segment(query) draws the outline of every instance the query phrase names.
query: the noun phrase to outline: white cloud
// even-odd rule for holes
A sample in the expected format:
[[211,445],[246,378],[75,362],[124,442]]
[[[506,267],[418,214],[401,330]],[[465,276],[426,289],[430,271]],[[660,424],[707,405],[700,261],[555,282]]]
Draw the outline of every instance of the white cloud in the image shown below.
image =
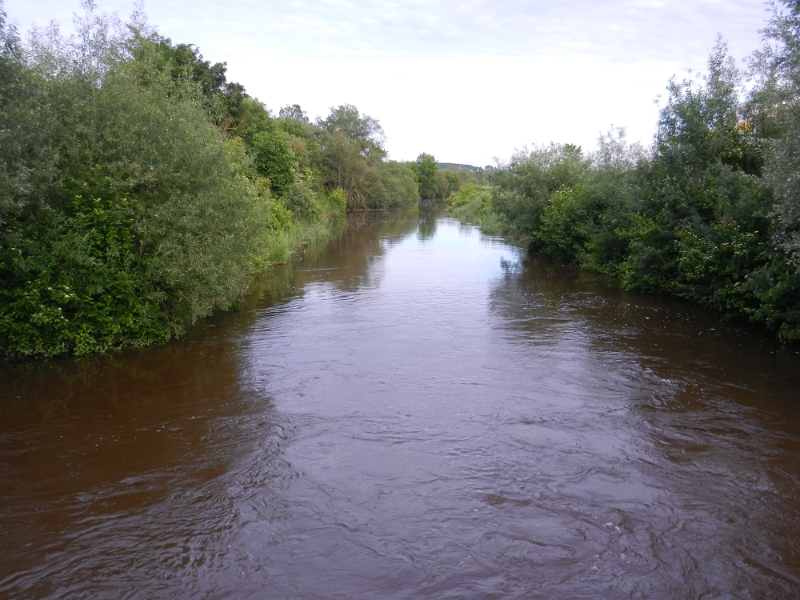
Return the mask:
[[[456,3],[439,0],[406,0],[389,3],[355,1],[231,0],[163,0],[145,4],[145,10],[162,35],[199,46],[207,60],[228,62],[230,76],[274,109],[288,103],[299,103],[312,114],[326,113],[329,106],[348,101],[383,122],[394,158],[413,159],[420,151],[432,152],[442,160],[485,164],[495,155],[508,156],[515,146],[554,139],[591,146],[598,133],[612,124],[628,127],[631,138],[650,141],[657,113],[651,100],[664,89],[670,75],[702,69],[718,32],[728,41],[733,55],[741,59],[757,47],[766,7],[750,0],[673,0],[669,2],[646,0],[472,0]],[[42,23],[52,18],[66,24],[79,7],[54,0],[5,0],[9,17],[27,28],[34,19]],[[97,0],[101,10],[130,13],[132,0]]]
[[[481,165],[490,164],[495,155],[507,158],[516,146],[552,140],[576,143],[588,148],[594,147],[597,136],[612,125],[628,125],[631,139],[650,139],[657,109],[652,100],[674,70],[662,64],[643,64],[633,67],[614,65],[593,59],[559,58],[482,58],[462,60],[444,58],[425,61],[389,61],[342,59],[276,59],[269,64],[272,80],[264,80],[261,89],[251,88],[274,109],[296,101],[311,114],[325,115],[330,106],[348,102],[380,120],[387,133],[392,158],[413,160],[420,152],[428,152],[443,160]],[[282,85],[296,73],[313,71],[315,76],[289,87]]]

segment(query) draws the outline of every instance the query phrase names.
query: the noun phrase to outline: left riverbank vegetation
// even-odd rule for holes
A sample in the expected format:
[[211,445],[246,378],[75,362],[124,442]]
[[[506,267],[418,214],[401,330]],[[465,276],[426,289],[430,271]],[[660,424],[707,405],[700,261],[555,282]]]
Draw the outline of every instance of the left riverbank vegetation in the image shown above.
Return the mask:
[[624,130],[615,129],[600,138],[597,150],[588,154],[572,144],[552,144],[517,151],[507,164],[501,164],[489,175],[490,185],[467,185],[448,198],[452,213],[530,249],[582,268],[616,276],[626,289],[674,295],[721,312],[727,318],[758,322],[776,333],[783,343],[800,343],[800,32],[800,2],[784,0],[783,6],[774,4],[771,19],[763,31],[765,47],[754,55],[746,72],[738,69],[722,40],[712,50],[705,75],[669,82],[652,147],[626,143]]
[[298,105],[283,107],[276,116],[238,84],[227,80],[225,64],[206,61],[194,45],[175,44],[148,26],[142,14],[135,12],[128,23],[97,13],[91,0],[86,2],[84,15],[75,18],[76,34],[64,37],[55,25],[30,32],[24,41],[7,19],[0,1],[0,356],[78,355],[162,343],[182,334],[191,324],[215,311],[230,309],[242,301],[254,274],[288,258],[296,248],[330,238],[347,210],[388,208],[416,204],[420,194],[412,166],[387,160],[381,124],[349,104],[332,108],[330,115],[313,123]]

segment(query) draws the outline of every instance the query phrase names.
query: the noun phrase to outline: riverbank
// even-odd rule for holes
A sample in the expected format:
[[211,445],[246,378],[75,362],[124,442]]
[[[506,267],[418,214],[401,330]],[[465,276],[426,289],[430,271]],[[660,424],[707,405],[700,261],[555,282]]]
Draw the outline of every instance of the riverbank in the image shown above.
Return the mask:
[[[487,186],[468,186],[448,199],[448,213],[463,222],[478,225],[485,234],[498,236],[535,254],[547,255],[550,259],[615,278],[623,288],[660,295],[675,296],[713,310],[724,320],[756,324],[775,334],[782,344],[793,347],[799,346],[798,327],[800,323],[800,281],[790,256],[780,244],[772,246],[778,228],[759,218],[757,224],[763,231],[748,231],[729,223],[718,224],[723,235],[714,242],[693,240],[694,248],[672,251],[673,261],[658,260],[650,254],[642,261],[642,247],[636,243],[636,234],[643,234],[650,238],[670,235],[661,231],[641,213],[626,209],[627,214],[610,216],[601,209],[587,220],[585,214],[575,215],[574,191],[561,188],[542,212],[539,227],[528,234],[521,233],[519,223],[511,222],[493,203],[503,192],[502,188]],[[598,231],[603,220],[626,224],[618,229]],[[590,233],[585,221],[593,219],[597,229]],[[580,196],[586,193],[586,188],[579,189]],[[644,264],[634,264],[640,259]]]
[[516,152],[509,163],[497,167],[489,176],[488,186],[470,185],[450,196],[451,213],[537,253],[543,253],[559,261],[618,278],[625,289],[679,297],[717,312],[723,319],[754,322],[774,333],[783,344],[800,344],[800,239],[797,190],[793,187],[797,170],[793,163],[800,125],[795,113],[773,110],[762,95],[745,89],[742,76],[720,41],[709,59],[707,74],[701,80],[671,81],[651,148],[627,143],[623,130],[613,130],[598,140],[598,150],[587,153],[575,145],[553,143]]

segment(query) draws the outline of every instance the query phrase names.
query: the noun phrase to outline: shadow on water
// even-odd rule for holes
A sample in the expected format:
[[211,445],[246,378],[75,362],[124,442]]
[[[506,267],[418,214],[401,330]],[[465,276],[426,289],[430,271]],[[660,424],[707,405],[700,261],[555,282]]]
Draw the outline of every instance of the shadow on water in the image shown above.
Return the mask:
[[717,314],[676,299],[625,292],[613,280],[578,271],[543,260],[535,259],[502,264],[506,275],[491,293],[492,308],[503,316],[506,330],[515,332],[513,339],[524,345],[570,342],[585,347],[605,360],[635,367],[673,385],[669,397],[680,402],[670,404],[668,408],[695,408],[692,402],[703,402],[717,393],[744,405],[781,411],[781,420],[790,427],[800,424],[800,399],[794,391],[800,386],[800,351],[794,348],[782,348],[770,334],[757,327],[722,321]]
[[[240,385],[237,337],[225,337],[211,328],[202,336],[143,352],[70,361],[64,360],[3,366],[0,387],[0,526],[0,542],[4,556],[0,569],[0,595],[35,597],[76,597],[103,594],[102,589],[125,589],[125,582],[136,582],[141,591],[172,587],[165,579],[187,578],[187,594],[203,563],[220,558],[205,551],[211,539],[223,538],[232,518],[224,487],[231,467],[245,450],[270,438],[280,439],[281,431],[276,423],[251,424],[250,435],[242,436],[239,420],[246,421],[255,403],[261,413],[269,410],[269,400]],[[159,556],[158,562],[139,560],[146,554]]]

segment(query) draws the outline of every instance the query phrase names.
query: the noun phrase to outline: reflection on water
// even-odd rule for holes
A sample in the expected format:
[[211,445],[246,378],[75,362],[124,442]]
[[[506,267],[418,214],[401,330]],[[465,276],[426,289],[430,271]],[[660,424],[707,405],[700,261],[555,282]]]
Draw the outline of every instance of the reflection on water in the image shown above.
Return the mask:
[[421,201],[429,203],[422,208],[424,209],[420,212],[417,236],[420,241],[425,241],[431,239],[435,236],[437,230],[438,216],[437,205],[432,201]]
[[88,360],[0,366],[0,495],[0,597],[462,598],[467,597],[792,597],[800,586],[800,460],[800,355],[778,348],[761,332],[718,322],[714,316],[675,301],[622,293],[609,282],[524,258],[519,251],[430,211],[360,215],[329,249],[264,278],[241,312],[220,316],[170,347]]

